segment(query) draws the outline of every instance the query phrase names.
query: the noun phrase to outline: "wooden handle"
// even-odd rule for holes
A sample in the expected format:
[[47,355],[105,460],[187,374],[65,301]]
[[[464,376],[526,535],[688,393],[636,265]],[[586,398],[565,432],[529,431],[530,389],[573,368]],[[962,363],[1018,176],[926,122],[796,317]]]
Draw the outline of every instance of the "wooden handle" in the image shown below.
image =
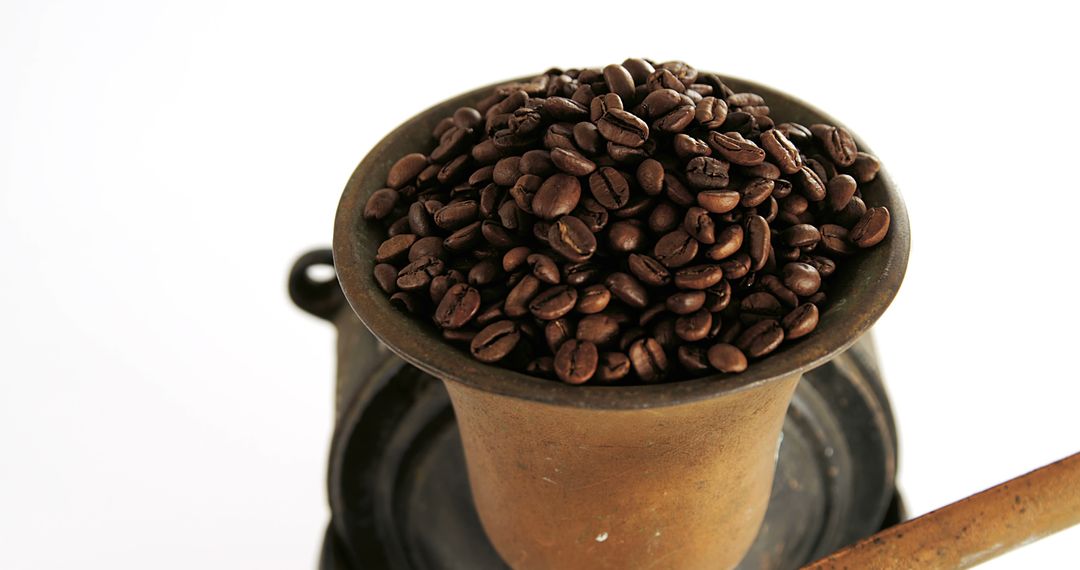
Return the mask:
[[1080,453],[1078,453],[907,522],[887,529],[804,567],[811,570],[870,568],[883,570],[917,568],[949,569],[968,568],[1076,524],[1080,523]]

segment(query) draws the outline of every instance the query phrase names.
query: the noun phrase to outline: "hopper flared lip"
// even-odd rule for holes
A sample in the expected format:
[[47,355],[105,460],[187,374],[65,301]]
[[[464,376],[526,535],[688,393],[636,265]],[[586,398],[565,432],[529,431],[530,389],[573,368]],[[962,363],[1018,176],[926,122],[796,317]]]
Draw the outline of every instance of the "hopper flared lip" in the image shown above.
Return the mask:
[[[436,122],[459,107],[475,103],[495,87],[518,78],[485,86],[443,101],[407,120],[375,145],[355,169],[342,194],[336,217],[333,242],[334,261],[340,284],[354,312],[372,333],[401,358],[431,375],[492,393],[555,405],[597,409],[637,409],[663,407],[707,399],[814,369],[854,343],[883,314],[897,293],[907,267],[910,248],[910,230],[905,204],[884,166],[873,183],[861,188],[869,205],[886,205],[891,215],[890,235],[876,247],[859,252],[847,266],[846,296],[830,298],[815,332],[754,363],[740,374],[716,374],[685,380],[645,385],[570,385],[483,363],[443,339],[434,329],[393,307],[372,276],[377,228],[364,220],[361,212],[369,194],[382,187],[388,168],[404,153],[430,151],[430,133]],[[778,122],[791,121],[807,124],[819,121],[841,126],[835,119],[795,97],[754,82],[717,74],[728,86],[764,95]],[[855,135],[860,149],[869,152],[869,148]]]

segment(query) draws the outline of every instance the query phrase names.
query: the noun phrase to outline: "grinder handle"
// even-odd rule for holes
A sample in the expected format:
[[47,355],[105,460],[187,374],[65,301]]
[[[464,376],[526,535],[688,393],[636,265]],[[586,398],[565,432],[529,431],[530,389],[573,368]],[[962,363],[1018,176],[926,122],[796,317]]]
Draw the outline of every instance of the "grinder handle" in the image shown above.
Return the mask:
[[311,267],[326,266],[333,270],[334,264],[332,249],[322,248],[307,252],[298,258],[290,271],[288,279],[288,290],[291,298],[298,307],[310,314],[331,322],[345,304],[346,300],[338,282],[336,272],[329,280],[317,280],[312,278],[308,271]]

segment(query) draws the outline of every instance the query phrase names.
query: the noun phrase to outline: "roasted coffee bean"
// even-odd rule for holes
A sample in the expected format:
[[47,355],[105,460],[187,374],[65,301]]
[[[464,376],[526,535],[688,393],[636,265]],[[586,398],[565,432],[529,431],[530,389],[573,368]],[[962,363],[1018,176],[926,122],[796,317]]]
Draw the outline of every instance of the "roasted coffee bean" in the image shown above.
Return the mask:
[[598,367],[595,376],[598,381],[606,383],[614,382],[624,378],[631,372],[631,364],[629,359],[624,353],[618,352],[605,352],[600,354]]
[[600,204],[609,209],[620,209],[629,202],[630,190],[626,179],[619,171],[610,167],[603,167],[589,175],[589,186],[591,194]]
[[825,150],[833,162],[840,166],[849,166],[854,163],[857,153],[857,146],[851,134],[841,127],[821,124],[810,125],[809,129],[817,141]]
[[793,307],[799,304],[799,299],[795,292],[788,288],[778,276],[769,274],[762,277],[759,281],[762,287],[782,303],[788,306]]
[[813,202],[817,202],[825,199],[827,192],[826,187],[821,178],[816,172],[809,167],[804,165],[795,175],[793,175],[800,187],[802,193],[805,198]]
[[803,165],[802,157],[797,147],[785,136],[781,130],[773,128],[763,132],[760,137],[761,146],[784,174],[795,174]]
[[649,137],[649,127],[644,121],[627,111],[620,109],[609,109],[596,123],[601,135],[606,139],[619,145],[635,148],[643,145]]
[[549,150],[553,150],[557,148],[575,149],[575,145],[573,139],[572,127],[564,123],[557,123],[547,128],[542,141],[544,147]]
[[433,217],[435,224],[439,227],[446,230],[455,230],[471,223],[477,218],[479,203],[473,200],[461,200],[463,201],[453,202],[438,210]]
[[621,220],[612,224],[608,231],[608,240],[610,249],[615,252],[620,253],[627,253],[637,251],[643,247],[646,239],[645,231],[639,220]]
[[408,217],[408,225],[412,233],[421,237],[432,236],[438,231],[431,216],[425,208],[424,203],[419,202],[415,202],[409,206]]
[[713,316],[711,313],[705,310],[699,310],[691,314],[680,316],[675,320],[674,327],[675,333],[678,337],[687,342],[693,342],[701,340],[707,337],[711,329]]
[[683,207],[688,207],[695,203],[695,196],[673,173],[666,173],[664,180],[664,188],[667,198],[677,205]]
[[561,345],[554,358],[554,369],[558,377],[563,381],[570,384],[582,384],[592,378],[597,369],[599,358],[597,348],[593,343],[586,341],[580,341],[571,339]]
[[635,341],[629,346],[628,355],[634,371],[641,380],[647,382],[655,382],[664,378],[668,370],[668,361],[664,349],[655,338],[643,338]]
[[430,236],[417,239],[410,248],[408,254],[408,261],[412,262],[421,257],[427,256],[441,258],[445,257],[446,254],[442,238],[434,236]]
[[600,267],[590,262],[569,263],[563,268],[564,281],[571,286],[579,286],[591,283],[599,280],[602,274]]
[[511,273],[516,271],[526,263],[528,258],[532,253],[531,249],[526,246],[521,246],[510,249],[506,252],[502,259],[503,268],[506,273]]
[[426,156],[420,153],[412,153],[404,156],[397,160],[391,167],[387,176],[386,185],[393,189],[399,189],[411,183],[428,165],[428,160]]
[[660,162],[653,159],[646,159],[639,164],[636,171],[636,178],[643,191],[649,195],[658,195],[664,190],[665,174],[665,170],[663,166]]
[[571,213],[576,217],[582,220],[593,234],[598,233],[606,227],[610,217],[608,210],[591,197],[587,196],[580,199],[578,207]]
[[599,284],[595,284],[584,288],[579,295],[575,310],[580,313],[590,315],[598,313],[607,308],[612,296],[610,291],[605,285]]
[[755,178],[746,182],[739,190],[741,196],[740,201],[740,206],[747,208],[751,208],[756,207],[766,202],[771,196],[775,183],[774,181],[764,178]]
[[458,283],[450,288],[442,298],[435,311],[434,316],[437,325],[445,329],[454,329],[462,327],[472,319],[478,311],[480,306],[480,294],[475,288],[463,283]]
[[646,255],[632,254],[627,259],[629,270],[644,284],[654,287],[661,287],[671,282],[671,274],[664,265],[652,257]]
[[478,287],[491,284],[500,273],[500,265],[495,258],[488,258],[482,260],[468,270],[467,280],[469,284]]
[[759,358],[775,350],[784,339],[784,330],[778,321],[770,319],[759,321],[748,327],[741,333],[736,341],[735,345],[747,355],[752,358]]
[[577,206],[581,193],[581,188],[578,179],[571,175],[559,173],[551,176],[544,181],[536,192],[531,204],[533,212],[542,219],[552,220],[570,213]]
[[835,211],[841,211],[846,207],[856,192],[857,188],[856,180],[852,177],[846,174],[839,174],[828,181],[826,190],[829,207]]
[[751,260],[751,271],[758,271],[762,269],[767,261],[771,247],[771,231],[768,223],[762,216],[754,215],[747,219],[747,228],[746,232],[748,248],[748,253]]
[[638,318],[638,324],[641,326],[646,326],[659,317],[666,314],[666,306],[662,303],[656,303],[641,312]]
[[719,128],[724,124],[728,113],[728,105],[724,100],[714,97],[705,97],[697,104],[695,112],[695,118],[704,128],[712,130]]
[[[555,170],[555,166],[552,161],[549,151],[543,150],[530,150],[523,154],[515,167],[523,174],[531,174],[542,178],[551,175]],[[512,175],[512,171],[506,175]]]
[[613,64],[606,66],[603,70],[603,77],[610,91],[616,94],[624,101],[631,101],[634,97],[635,87],[635,83],[633,78],[628,70],[622,66],[617,64]]
[[545,325],[543,333],[546,342],[551,352],[555,353],[564,342],[575,337],[573,324],[567,318],[561,318],[549,322]]
[[504,311],[507,316],[516,318],[524,316],[529,313],[529,304],[539,291],[541,283],[535,276],[529,274],[522,277],[513,287],[507,295],[504,306]]
[[700,374],[709,370],[709,365],[706,350],[702,347],[694,345],[680,345],[676,351],[677,359],[684,370],[693,374]]
[[739,279],[749,274],[752,262],[750,256],[742,251],[720,262],[720,266],[723,270],[725,279],[732,280]]
[[[502,319],[506,316],[502,302],[497,302],[485,307],[482,307],[480,311],[474,319],[475,325],[482,327]],[[482,291],[481,297],[483,302],[484,296]]]
[[590,121],[596,123],[611,111],[616,110],[623,110],[623,103],[621,98],[615,93],[608,93],[594,98],[590,103]]
[[764,318],[778,318],[783,315],[784,310],[779,300],[769,292],[759,291],[750,294],[743,298],[739,304],[740,314],[740,318],[745,322],[755,322]]
[[394,294],[398,289],[396,283],[398,269],[391,265],[386,263],[378,263],[374,269],[374,276],[377,283],[382,290],[388,294]]
[[816,269],[822,278],[827,278],[835,272],[837,266],[834,261],[826,257],[818,255],[806,255],[799,258],[799,261],[810,265]]
[[645,60],[640,58],[629,58],[622,62],[622,66],[629,72],[632,77],[635,84],[640,85],[644,84],[655,70],[652,64]]
[[470,344],[470,352],[478,360],[488,363],[496,362],[507,356],[517,345],[521,336],[520,329],[515,322],[508,320],[501,320],[488,325],[474,336]]
[[536,317],[543,320],[551,320],[559,318],[570,312],[576,304],[578,295],[576,289],[567,285],[558,285],[541,292],[530,301],[528,307],[531,313]]
[[648,304],[648,294],[646,288],[639,281],[629,274],[620,272],[616,272],[609,275],[605,280],[605,284],[615,297],[627,305],[633,308],[645,308]]
[[874,180],[880,170],[880,162],[874,156],[864,152],[858,152],[854,161],[849,168],[850,174],[861,184],[865,184]]
[[677,107],[653,122],[653,129],[658,132],[675,133],[680,133],[692,123],[695,113],[695,109],[693,105],[684,105]]
[[390,261],[398,260],[404,257],[417,239],[417,236],[413,234],[401,234],[391,237],[380,244],[376,253],[375,260],[378,264]]
[[477,243],[481,237],[480,222],[474,222],[454,232],[444,240],[444,247],[457,252],[467,250]]
[[593,172],[596,168],[596,164],[577,151],[558,148],[550,151],[550,157],[554,165],[560,170],[572,176],[586,176]]
[[681,290],[664,299],[664,306],[670,311],[676,314],[681,315],[689,314],[700,309],[705,306],[705,291],[701,290]]
[[670,202],[662,201],[654,206],[648,216],[647,224],[648,228],[656,234],[665,234],[680,226],[685,216],[682,214],[680,209]]
[[747,359],[743,352],[735,346],[725,343],[717,343],[708,348],[707,354],[707,358],[710,365],[715,369],[721,372],[730,373],[736,373],[744,371],[748,367]]
[[387,229],[387,237],[391,237],[410,232],[409,221],[407,216],[399,219],[390,224]]
[[694,266],[676,271],[674,278],[674,283],[678,288],[683,289],[703,290],[712,287],[721,281],[724,277],[725,273],[723,269],[720,265],[709,265],[708,264]]
[[676,134],[672,141],[672,146],[675,152],[679,157],[687,159],[699,156],[708,156],[712,153],[712,149],[703,141],[684,134]]
[[707,190],[698,193],[696,196],[696,203],[711,213],[718,214],[723,214],[735,209],[740,203],[742,196],[739,192],[728,190]]
[[578,322],[576,330],[576,339],[587,341],[599,345],[603,345],[615,340],[619,333],[619,324],[615,319],[608,315],[602,313],[588,315],[584,317]]
[[781,171],[778,167],[771,163],[766,161],[754,166],[744,166],[738,167],[737,171],[749,177],[764,178],[775,182],[780,179]]
[[839,225],[853,228],[858,222],[867,212],[867,207],[864,201],[858,196],[852,196],[847,205],[839,212],[834,216],[834,221]]
[[785,332],[785,338],[789,340],[800,338],[810,333],[816,328],[819,318],[819,313],[816,305],[808,302],[800,305],[790,312],[781,320],[781,324]]
[[717,131],[712,131],[708,134],[707,142],[720,156],[731,163],[746,166],[752,166],[762,163],[765,159],[765,151],[752,142],[732,133],[721,133]]
[[713,189],[727,187],[729,180],[728,170],[729,166],[727,162],[699,155],[688,162],[685,171],[688,182],[696,188],[705,189]]
[[796,294],[802,297],[807,297],[817,292],[821,285],[821,276],[815,268],[809,264],[798,262],[793,262],[783,265],[783,281],[784,285]]
[[848,230],[840,226],[833,224],[824,224],[820,227],[821,239],[821,244],[827,252],[838,255],[849,255],[855,252],[855,246],[851,243]]
[[426,288],[430,284],[432,277],[442,274],[445,270],[445,263],[440,259],[429,257],[422,257],[409,264],[399,271],[396,283],[399,288],[406,291],[413,291]]
[[403,291],[399,291],[390,296],[390,301],[393,306],[407,313],[418,313],[425,306],[414,292]]
[[717,233],[714,245],[704,251],[704,255],[709,259],[715,261],[719,261],[727,258],[739,251],[742,247],[744,236],[744,231],[741,225],[735,224],[730,224],[722,228]]
[[431,283],[428,288],[429,296],[433,304],[437,307],[441,302],[450,288],[459,283],[463,283],[463,280],[459,280],[447,274],[444,274],[433,277]]
[[603,138],[600,134],[595,124],[585,121],[575,124],[572,131],[574,142],[580,149],[589,154],[598,154],[602,153],[605,147],[605,142]]
[[597,244],[595,237],[586,225],[579,219],[573,216],[563,216],[551,226],[547,233],[548,243],[553,250],[567,260],[573,262],[583,262],[590,258],[596,250]]
[[549,284],[558,284],[560,280],[560,274],[558,266],[552,258],[543,254],[532,254],[527,257],[527,262],[531,269],[533,275],[543,282]]
[[660,238],[653,248],[653,257],[667,267],[672,268],[680,267],[688,263],[696,257],[698,250],[698,242],[684,230],[677,229]]
[[786,229],[781,233],[781,237],[784,243],[789,246],[802,248],[815,246],[821,240],[821,234],[817,228],[808,224],[797,224]]
[[683,229],[698,241],[703,244],[712,244],[716,242],[715,229],[715,225],[707,210],[699,207],[690,207],[686,212],[683,222]]
[[481,233],[483,238],[494,247],[500,250],[504,250],[514,246],[517,242],[515,236],[497,222],[493,220],[486,220],[481,223]]
[[492,180],[497,184],[508,187],[513,186],[520,176],[524,173],[519,169],[522,158],[515,156],[500,159],[493,167],[492,176]]
[[399,198],[399,193],[395,190],[391,188],[383,188],[376,191],[368,198],[363,211],[363,218],[370,220],[381,220],[387,218],[393,210]]
[[544,113],[557,121],[579,121],[587,119],[589,112],[588,108],[573,99],[555,96],[557,97],[547,97],[544,101],[541,107]]
[[890,214],[886,207],[875,207],[868,210],[850,231],[849,238],[857,247],[866,248],[879,244],[885,237],[890,224]]

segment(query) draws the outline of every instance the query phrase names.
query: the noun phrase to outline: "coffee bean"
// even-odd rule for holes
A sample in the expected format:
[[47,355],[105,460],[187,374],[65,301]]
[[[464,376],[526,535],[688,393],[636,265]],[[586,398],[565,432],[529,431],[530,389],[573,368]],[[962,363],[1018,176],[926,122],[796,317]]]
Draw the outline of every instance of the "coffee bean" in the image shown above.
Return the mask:
[[867,210],[860,220],[854,226],[850,232],[850,240],[859,247],[866,248],[876,245],[885,238],[890,224],[890,214],[886,207],[875,207]]
[[500,250],[504,250],[513,247],[517,242],[515,236],[497,222],[493,220],[486,220],[481,223],[481,232],[483,239],[496,248]]
[[550,288],[536,295],[528,304],[529,311],[536,317],[543,320],[553,320],[564,316],[574,308],[578,297],[576,289],[567,285],[560,285]]
[[702,290],[707,289],[717,284],[724,278],[725,274],[724,269],[719,265],[699,265],[678,270],[674,276],[674,284],[681,289],[687,289]]
[[673,173],[666,173],[664,179],[664,185],[665,195],[675,204],[682,207],[688,207],[695,203],[695,196]]
[[579,202],[578,207],[571,213],[576,217],[583,221],[592,233],[598,233],[606,227],[610,218],[609,211],[591,197],[585,196]]
[[432,236],[417,239],[410,248],[408,254],[408,261],[412,262],[421,257],[429,256],[441,258],[446,255],[442,238]]
[[707,358],[710,365],[715,369],[721,372],[730,373],[736,373],[744,371],[748,367],[747,359],[743,352],[738,348],[730,344],[724,343],[718,343],[711,346],[707,352]]
[[750,271],[752,262],[748,254],[740,252],[720,262],[720,266],[723,270],[725,279],[732,280],[739,279],[747,275]]
[[527,364],[525,370],[528,374],[541,377],[550,377],[554,376],[554,358],[549,356],[543,356],[534,359]]
[[809,264],[798,262],[792,262],[784,265],[783,270],[783,284],[796,294],[802,297],[807,297],[817,292],[821,285],[821,276],[815,268]]
[[748,356],[754,358],[759,358],[775,350],[784,339],[784,330],[778,321],[770,319],[757,322],[747,328],[741,333],[734,344]]
[[814,170],[807,166],[803,166],[794,176],[801,189],[803,196],[810,201],[817,202],[825,199],[827,194],[826,187],[821,178]]
[[387,237],[391,237],[410,232],[408,217],[402,217],[390,224],[387,228]]
[[699,207],[690,207],[686,212],[683,223],[683,229],[698,241],[703,244],[712,244],[716,242],[715,231],[715,225],[707,210]]
[[595,376],[598,381],[606,383],[614,382],[620,380],[628,375],[631,370],[631,366],[629,358],[624,353],[618,352],[605,352],[600,354],[598,367]]
[[394,294],[398,289],[396,283],[398,269],[391,265],[386,263],[378,263],[374,269],[374,276],[379,287],[387,294]]
[[621,65],[615,64],[607,65],[603,70],[603,77],[610,91],[618,95],[623,101],[629,101],[634,98],[635,82],[629,71]]
[[718,214],[723,214],[729,212],[738,206],[742,197],[740,193],[736,191],[726,190],[707,190],[698,193],[696,197],[697,204],[711,213]]
[[808,224],[798,224],[785,229],[781,234],[781,238],[785,244],[789,246],[802,248],[815,246],[821,240],[821,234],[817,228]]
[[614,318],[605,314],[601,313],[584,316],[578,323],[576,330],[576,339],[587,341],[599,345],[603,345],[615,340],[619,333],[619,325]]
[[559,268],[553,259],[546,255],[542,254],[532,254],[527,257],[527,261],[531,269],[533,275],[543,282],[549,284],[558,284],[560,280]]
[[488,325],[474,336],[470,344],[470,352],[476,359],[486,363],[497,362],[509,354],[519,342],[521,335],[517,324],[509,320],[501,320]]
[[820,227],[821,239],[821,244],[827,252],[838,255],[849,255],[855,252],[854,245],[850,242],[848,230],[840,226],[832,224],[824,224]]
[[581,190],[579,181],[573,176],[560,173],[551,176],[544,181],[536,192],[531,204],[533,212],[542,219],[551,220],[570,213],[577,205],[580,198]]
[[762,277],[759,282],[766,290],[782,303],[788,306],[793,307],[799,305],[799,299],[795,292],[788,288],[781,279],[774,275],[770,274]]
[[660,380],[667,374],[668,363],[664,348],[653,338],[644,338],[633,342],[628,349],[628,355],[634,371],[641,380],[647,382],[655,382]]
[[695,113],[695,107],[692,105],[680,105],[660,118],[653,122],[653,129],[658,132],[675,133],[680,133],[692,123]]
[[480,294],[475,288],[463,283],[458,283],[450,288],[442,298],[436,309],[434,316],[436,323],[444,329],[454,329],[462,327],[475,316],[480,306]]
[[857,153],[857,146],[851,134],[843,128],[824,124],[810,125],[809,129],[814,137],[825,150],[834,163],[840,166],[849,166],[854,163]]
[[857,184],[854,178],[846,174],[840,174],[830,179],[828,183],[826,192],[829,205],[832,210],[837,211],[843,210],[854,196],[857,190]]
[[643,247],[646,237],[645,231],[638,220],[621,220],[612,224],[608,232],[608,240],[611,250],[620,253],[627,253],[636,251]]
[[715,159],[699,155],[688,162],[685,170],[687,179],[692,186],[703,189],[711,189],[722,188],[728,185],[729,179],[728,171],[729,167],[728,163]]
[[627,205],[630,195],[629,186],[624,176],[614,168],[608,167],[603,167],[589,175],[589,186],[592,196],[604,207],[610,209],[617,209]]
[[386,185],[393,189],[399,189],[413,181],[428,165],[428,160],[426,156],[420,153],[412,153],[404,156],[397,160],[391,167],[387,176]]
[[488,258],[480,261],[469,270],[467,280],[469,284],[478,287],[491,284],[500,273],[500,265],[495,258]]
[[531,249],[526,246],[521,246],[508,250],[504,255],[502,261],[504,272],[511,273],[516,271],[525,264],[528,258],[532,253]]
[[672,72],[666,69],[657,69],[646,79],[646,86],[649,91],[654,91],[660,89],[671,89],[681,93],[686,92],[686,85],[681,82]]
[[404,291],[399,291],[390,296],[390,303],[399,310],[409,313],[418,313],[424,305],[417,297],[415,293]]
[[563,97],[547,97],[544,101],[541,107],[544,113],[558,121],[579,121],[587,119],[589,111],[587,107],[572,99]]
[[827,278],[835,272],[837,266],[834,261],[826,257],[818,255],[807,255],[799,258],[799,261],[810,265],[816,269],[822,278]]
[[694,345],[682,345],[677,348],[677,359],[684,370],[693,374],[700,374],[709,370],[709,365],[706,350],[702,347]]
[[767,261],[771,246],[771,232],[769,224],[762,216],[754,215],[747,218],[747,228],[746,232],[748,247],[748,251],[751,261],[751,271],[758,271],[762,269]]
[[[502,320],[506,316],[502,302],[496,302],[482,308],[474,319],[475,325],[482,327],[486,326],[498,320]],[[481,296],[483,301],[484,296],[482,292]]]
[[707,258],[714,261],[719,261],[727,258],[739,251],[742,246],[744,235],[744,231],[741,225],[735,224],[730,224],[720,229],[716,236],[715,245],[707,249],[704,253]]
[[762,163],[765,159],[765,151],[752,142],[732,133],[723,133],[712,131],[708,133],[707,142],[718,154],[731,163],[746,166],[752,166]]
[[678,315],[684,315],[692,313],[700,309],[704,306],[706,299],[706,292],[701,290],[693,290],[689,291],[680,291],[668,296],[665,300],[665,305],[668,310]]
[[571,286],[579,286],[598,281],[601,275],[601,268],[592,263],[586,262],[568,264],[563,268],[564,281]]
[[616,272],[609,275],[605,280],[605,284],[615,297],[627,305],[634,308],[645,308],[648,304],[648,294],[646,288],[636,279],[632,276],[628,274],[620,272]]
[[376,252],[375,261],[381,263],[397,260],[403,258],[417,239],[417,236],[413,234],[398,234],[386,240],[380,244]]
[[522,277],[513,287],[507,295],[504,306],[504,311],[507,316],[516,318],[524,316],[529,313],[529,304],[539,291],[541,283],[536,277],[530,274]]
[[774,128],[763,132],[760,137],[761,146],[784,174],[795,174],[803,165],[802,157],[797,147],[779,130]]
[[574,337],[574,328],[572,323],[566,318],[561,318],[549,322],[545,325],[543,333],[547,344],[551,352],[555,353],[564,342]]
[[481,222],[474,222],[454,232],[443,241],[445,247],[456,252],[467,250],[479,241],[481,234],[480,230]]
[[674,136],[672,140],[672,146],[676,154],[682,158],[687,159],[699,156],[710,156],[713,150],[703,141],[681,133]]
[[700,310],[691,314],[678,317],[675,321],[674,327],[676,335],[683,340],[687,342],[694,342],[706,338],[711,328],[713,317],[711,313],[705,310]]
[[594,98],[590,103],[590,121],[596,123],[611,111],[616,110],[623,110],[623,103],[620,97],[614,93],[608,93]]
[[845,207],[834,216],[834,221],[839,225],[852,228],[867,213],[867,207],[864,201],[858,196],[852,196]]
[[698,242],[684,230],[677,229],[660,238],[653,249],[653,257],[667,267],[672,268],[680,267],[688,263],[696,257],[698,250]]
[[589,154],[598,154],[602,153],[605,147],[605,142],[595,124],[586,121],[582,121],[574,125],[572,132],[574,142],[580,149]]
[[577,151],[559,148],[551,151],[550,156],[553,163],[558,169],[572,176],[585,176],[593,172],[596,168],[596,164]]
[[570,384],[581,384],[592,378],[597,369],[599,357],[597,349],[593,343],[586,341],[580,341],[571,339],[563,343],[554,357],[554,369],[558,377],[563,381]]
[[671,281],[671,277],[670,273],[664,265],[652,257],[645,255],[635,254],[631,254],[627,260],[630,271],[635,276],[644,284],[655,287],[659,287],[667,284]]
[[721,127],[726,119],[728,112],[728,105],[723,99],[719,99],[715,97],[705,97],[697,104],[695,112],[695,119],[705,128],[711,130],[716,129]]
[[409,264],[399,271],[396,283],[399,288],[405,291],[413,291],[425,288],[430,284],[432,277],[442,274],[445,270],[445,263],[440,259],[429,257],[423,257]]
[[645,60],[640,58],[629,58],[622,62],[622,66],[629,72],[632,77],[635,84],[640,85],[644,84],[648,78],[655,70],[652,64]]
[[649,195],[658,195],[664,190],[665,170],[661,163],[653,159],[646,159],[640,163],[636,171],[636,178],[643,191]]
[[805,336],[814,330],[818,324],[819,314],[817,306],[812,303],[805,303],[800,305],[786,315],[781,321],[785,334],[786,339],[793,340]]
[[393,210],[399,198],[399,194],[396,190],[389,188],[383,188],[376,191],[368,198],[363,211],[363,218],[370,220],[381,220],[386,218]]
[[751,208],[756,207],[764,203],[770,198],[775,184],[773,180],[762,178],[755,178],[748,181],[739,190],[741,196],[740,201],[740,206],[747,208]]
[[601,135],[606,139],[617,144],[634,148],[642,146],[649,137],[649,129],[646,123],[631,113],[621,109],[609,109],[596,123]]
[[750,294],[743,298],[739,304],[739,308],[741,312],[740,317],[744,322],[756,322],[763,319],[774,318],[778,318],[783,315],[784,310],[779,300],[769,292],[759,291]]
[[682,214],[680,209],[670,202],[663,201],[655,205],[649,214],[647,224],[648,228],[656,234],[665,234],[680,226],[685,216]]
[[880,170],[880,163],[876,157],[864,152],[858,152],[854,161],[849,168],[849,173],[861,184],[865,184],[873,181]]
[[473,200],[464,200],[457,202],[453,202],[438,210],[433,217],[435,224],[439,227],[446,230],[455,230],[471,223],[475,220],[478,214],[478,208],[479,204]]
[[584,288],[579,295],[575,310],[580,313],[592,315],[600,312],[607,308],[612,296],[610,291],[605,285],[599,284],[595,284]]
[[573,216],[563,216],[551,226],[547,234],[549,244],[553,250],[567,260],[573,262],[582,262],[590,258],[596,250],[597,244],[595,237],[585,224],[579,219]]
[[729,282],[725,280],[705,290],[706,298],[703,307],[711,312],[718,312],[722,311],[729,306],[732,296],[732,290]]
[[521,158],[516,156],[501,159],[493,166],[492,178],[495,183],[504,186],[510,186],[514,185],[522,174],[520,167]]
[[[555,170],[555,166],[552,161],[549,151],[543,150],[530,150],[522,155],[516,166],[517,170],[524,174],[531,174],[542,178],[551,175]],[[506,176],[512,176],[514,172],[507,172]],[[517,181],[516,178],[511,184]]]

